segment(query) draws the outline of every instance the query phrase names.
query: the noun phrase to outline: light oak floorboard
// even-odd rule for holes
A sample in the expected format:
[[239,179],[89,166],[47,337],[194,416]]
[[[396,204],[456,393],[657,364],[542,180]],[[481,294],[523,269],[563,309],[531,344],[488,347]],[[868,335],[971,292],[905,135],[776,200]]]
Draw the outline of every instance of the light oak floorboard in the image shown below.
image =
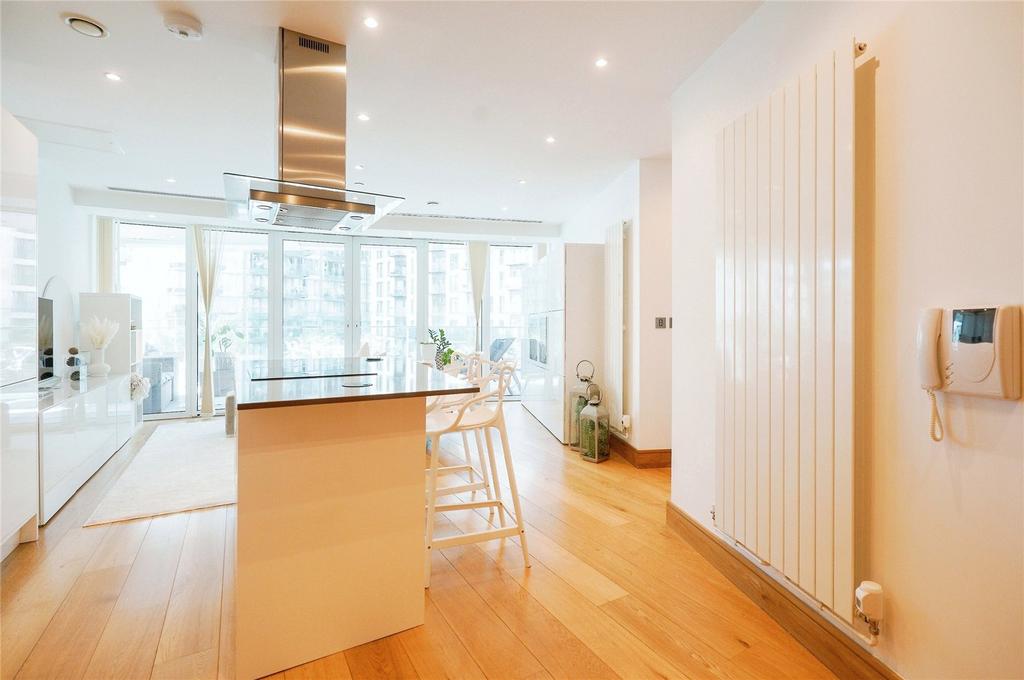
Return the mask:
[[[616,456],[599,465],[587,463],[554,440],[528,413],[515,404],[505,407],[534,567],[525,570],[517,537],[449,548],[432,555],[432,587],[425,591],[425,625],[275,674],[275,680],[341,680],[369,678],[477,679],[550,678],[831,678],[829,671],[696,552],[664,526],[670,469],[638,469]],[[83,529],[82,525],[158,424],[150,423],[100,470],[42,530],[39,543],[22,545],[3,563],[0,621],[2,625],[2,678],[233,678],[235,507],[226,507]],[[487,510],[446,513],[438,518],[441,536],[487,528]],[[461,455],[461,439],[446,438],[441,448],[446,461]],[[502,474],[503,497],[511,498]]]
[[112,526],[105,535],[103,540],[77,579],[17,675],[18,679],[43,678],[77,679],[83,675],[149,527],[149,520]]
[[217,674],[221,613],[221,601],[225,547],[226,507],[191,512],[166,616],[157,651],[152,677],[179,680],[190,678],[215,678]]
[[188,514],[178,514],[154,518],[125,584],[102,633],[98,646],[93,654],[85,675],[89,680],[109,680],[148,677],[153,664],[161,634],[188,521]]

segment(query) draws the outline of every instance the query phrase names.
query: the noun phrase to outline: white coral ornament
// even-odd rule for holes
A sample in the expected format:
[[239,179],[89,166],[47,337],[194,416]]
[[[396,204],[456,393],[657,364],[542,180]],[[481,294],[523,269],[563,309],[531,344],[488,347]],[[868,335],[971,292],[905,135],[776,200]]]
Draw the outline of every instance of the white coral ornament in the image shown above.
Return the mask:
[[133,372],[130,377],[130,398],[136,402],[144,400],[149,396],[151,388],[151,384],[149,379]]

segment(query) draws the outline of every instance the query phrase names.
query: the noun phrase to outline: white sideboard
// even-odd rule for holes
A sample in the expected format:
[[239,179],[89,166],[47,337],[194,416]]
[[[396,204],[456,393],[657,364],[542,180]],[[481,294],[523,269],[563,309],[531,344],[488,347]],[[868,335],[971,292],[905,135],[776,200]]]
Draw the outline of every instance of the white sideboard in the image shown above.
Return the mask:
[[39,397],[39,454],[41,523],[45,524],[71,497],[135,432],[137,425],[135,405],[130,399],[129,376],[125,374],[112,374],[105,379],[89,378],[76,385],[66,382]]

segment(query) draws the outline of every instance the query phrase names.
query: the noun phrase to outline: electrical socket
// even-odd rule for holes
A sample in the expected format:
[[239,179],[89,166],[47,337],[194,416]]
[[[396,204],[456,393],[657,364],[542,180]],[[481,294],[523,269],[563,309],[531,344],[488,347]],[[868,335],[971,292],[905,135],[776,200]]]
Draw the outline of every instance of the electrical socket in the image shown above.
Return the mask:
[[663,329],[667,328],[667,317],[655,317],[655,329]]

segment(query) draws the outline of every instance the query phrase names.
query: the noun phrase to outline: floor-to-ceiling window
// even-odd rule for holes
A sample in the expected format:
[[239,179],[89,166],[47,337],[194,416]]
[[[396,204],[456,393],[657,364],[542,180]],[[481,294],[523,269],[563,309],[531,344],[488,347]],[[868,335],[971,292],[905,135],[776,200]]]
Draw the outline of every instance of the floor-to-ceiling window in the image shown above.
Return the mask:
[[347,339],[346,278],[347,251],[344,243],[297,240],[284,240],[282,250],[282,298],[283,354],[286,359],[337,357],[349,355]]
[[[218,269],[210,322],[214,399],[215,409],[223,408],[225,395],[234,390],[235,370],[239,363],[249,360],[269,358],[269,269],[268,234],[236,231],[222,231],[221,250],[218,259]],[[205,335],[200,315],[197,356],[203,358]],[[197,368],[197,384],[203,384],[201,360]]]
[[414,357],[418,343],[417,310],[417,271],[418,249],[416,244],[405,245],[387,244],[380,245],[363,242],[359,247],[360,276],[359,281],[360,306],[359,311],[360,345],[366,343],[371,354]]
[[474,310],[468,246],[464,243],[452,243],[430,242],[427,251],[428,279],[427,325],[431,329],[444,329],[446,335],[456,348],[468,351],[474,349],[476,321]]
[[190,290],[186,272],[186,228],[121,223],[118,230],[118,289],[142,297],[143,374],[150,379],[151,391],[143,406],[144,415],[180,413],[186,411],[188,386],[186,363],[186,349],[189,341],[186,291]]
[[[215,227],[222,239],[210,327],[215,408],[222,409],[224,396],[234,388],[240,362],[251,359],[350,357],[365,343],[371,353],[412,358],[417,355],[417,343],[427,339],[427,328],[442,328],[458,349],[473,350],[476,323],[467,243],[363,236],[296,234]],[[146,415],[198,413],[204,346],[203,316],[191,236],[185,227],[120,223],[118,227],[118,289],[143,298],[145,352],[143,366],[154,388],[144,408]],[[484,310],[484,355],[522,362],[526,332],[523,305],[523,270],[533,262],[532,246],[496,245],[490,247]]]

